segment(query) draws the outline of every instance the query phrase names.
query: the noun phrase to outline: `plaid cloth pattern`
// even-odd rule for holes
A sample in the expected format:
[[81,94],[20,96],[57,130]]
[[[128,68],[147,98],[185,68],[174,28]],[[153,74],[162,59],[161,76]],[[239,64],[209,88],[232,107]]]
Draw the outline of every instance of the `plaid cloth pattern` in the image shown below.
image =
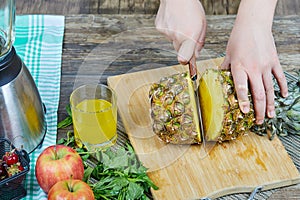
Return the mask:
[[60,87],[61,68],[62,46],[64,30],[64,16],[38,15],[21,15],[16,17],[16,25],[15,23],[16,38],[14,44],[15,49],[31,73],[40,93],[42,100],[46,107],[46,112],[47,132],[42,147],[30,154],[30,171],[27,175],[25,185],[27,192],[27,196],[23,199],[37,199],[41,200],[47,198],[46,194],[40,189],[35,177],[35,165],[37,157],[42,151],[42,150],[48,146],[56,143],[57,125],[57,114],[59,101]]

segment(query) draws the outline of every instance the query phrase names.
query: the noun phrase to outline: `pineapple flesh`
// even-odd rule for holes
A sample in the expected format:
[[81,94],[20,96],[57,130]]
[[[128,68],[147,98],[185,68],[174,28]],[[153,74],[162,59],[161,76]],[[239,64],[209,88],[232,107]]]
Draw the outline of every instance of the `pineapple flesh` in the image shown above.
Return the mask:
[[219,142],[236,139],[240,135],[247,133],[253,124],[254,122],[254,112],[252,106],[247,114],[242,113],[239,107],[237,98],[231,74],[229,71],[213,69],[209,69],[211,70],[206,70],[200,80],[199,87],[200,101],[202,114],[203,118],[203,123],[206,141],[219,141]]
[[[239,107],[232,77],[230,71],[226,70],[212,69],[207,69],[201,77],[199,83],[199,98],[201,106],[203,124],[204,128],[204,136],[205,140],[222,142],[236,139],[238,137],[245,134],[250,130],[260,135],[269,135],[271,140],[275,135],[300,134],[300,91],[299,86],[300,82],[297,83],[293,90],[291,90],[288,98],[283,98],[279,95],[279,91],[276,91],[276,117],[271,119],[267,118],[262,125],[255,125],[255,116],[252,101],[249,93],[250,105],[250,112],[246,113],[242,113]],[[195,99],[192,82],[189,77],[189,73],[179,73],[171,76],[162,78],[159,83],[155,83],[150,87],[149,96],[151,104],[151,116],[153,123],[153,130],[161,139],[167,143],[180,144],[188,144],[201,143],[201,137]]]

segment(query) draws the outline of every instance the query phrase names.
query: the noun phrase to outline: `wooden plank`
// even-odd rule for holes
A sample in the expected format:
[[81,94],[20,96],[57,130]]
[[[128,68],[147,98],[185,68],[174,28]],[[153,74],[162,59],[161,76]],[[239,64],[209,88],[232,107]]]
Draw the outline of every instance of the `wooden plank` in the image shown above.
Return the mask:
[[[251,133],[234,141],[228,142],[221,144],[214,143],[206,146],[200,145],[176,145],[166,144],[159,140],[153,132],[151,127],[150,108],[148,97],[149,88],[152,83],[156,82],[162,77],[186,70],[185,66],[176,65],[174,66],[161,68],[114,76],[108,78],[108,84],[116,91],[118,98],[118,109],[125,128],[131,142],[140,159],[149,170],[149,176],[161,189],[152,192],[155,199],[196,199],[208,197],[215,198],[229,194],[245,192],[251,192],[256,187],[263,186],[263,190],[267,190],[290,185],[295,184],[300,182],[300,174],[277,137],[271,141],[266,137],[261,137],[253,133]],[[221,65],[222,59],[213,59],[198,62],[198,69],[201,73],[205,68],[217,66]]]
[[206,0],[200,0],[204,8],[206,14],[209,15],[221,15],[236,14],[240,1],[241,0],[220,0],[216,1]]
[[[63,0],[65,1],[57,0],[53,0],[49,1],[45,0],[18,0],[16,5],[18,14],[59,14],[63,15],[72,14],[156,14],[157,10],[159,6],[159,0],[90,0]],[[205,10],[207,15],[227,15],[236,14],[239,6],[240,0],[200,0]],[[300,0],[278,0],[278,3],[275,14],[278,15],[295,15],[300,14]]]
[[300,0],[278,0],[277,6],[275,11],[275,15],[293,15],[300,15]]
[[93,13],[97,13],[98,11],[98,7],[99,5],[97,0],[88,0],[90,1],[82,0],[63,0],[65,1],[57,0],[53,0],[49,1],[45,0],[17,0],[16,3],[16,10],[17,14],[57,14],[61,15],[72,14],[77,14],[81,13],[84,14]]

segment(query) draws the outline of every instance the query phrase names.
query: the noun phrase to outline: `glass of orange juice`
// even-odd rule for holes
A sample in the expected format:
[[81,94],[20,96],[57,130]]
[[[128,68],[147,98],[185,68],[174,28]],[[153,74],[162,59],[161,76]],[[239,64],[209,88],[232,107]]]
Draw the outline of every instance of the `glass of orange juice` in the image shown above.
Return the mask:
[[89,85],[83,85],[75,89],[72,93],[70,97],[70,103],[72,112],[73,124],[74,133],[75,139],[79,139],[89,150],[93,151],[99,149],[104,149],[116,143],[117,137],[117,102],[116,95],[113,89],[103,84],[91,84]]

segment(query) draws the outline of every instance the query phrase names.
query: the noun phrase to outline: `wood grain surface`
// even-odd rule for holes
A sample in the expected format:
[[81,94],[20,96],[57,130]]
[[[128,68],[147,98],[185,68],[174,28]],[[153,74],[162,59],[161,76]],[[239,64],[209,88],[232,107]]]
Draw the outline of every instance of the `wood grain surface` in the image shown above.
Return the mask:
[[[63,15],[74,14],[155,14],[159,6],[159,0],[89,0],[63,0],[65,1],[57,0],[17,0],[17,14],[59,14]],[[236,14],[240,1],[241,0],[201,0],[203,6],[207,15],[225,15]],[[293,15],[300,14],[300,0],[278,0],[277,7],[275,13],[277,15]]]
[[[58,115],[60,121],[67,115],[65,108],[69,101],[70,94],[78,82],[83,81],[93,81],[106,83],[107,77],[119,75],[129,72],[141,71],[166,66],[176,65],[177,61],[175,53],[171,44],[165,37],[157,32],[154,27],[154,22],[155,16],[151,15],[79,15],[67,15],[65,21],[65,34],[63,46],[62,65],[61,88],[60,101]],[[299,35],[300,31],[300,16],[289,16],[281,17],[277,16],[274,20],[273,29],[274,36],[281,64],[284,70],[290,73],[294,74],[296,70],[300,69],[300,39]],[[208,26],[205,47],[199,60],[205,60],[215,58],[224,53],[229,35],[235,19],[234,15],[207,16]],[[275,191],[269,199],[274,200],[291,199],[296,200],[300,195],[300,187],[287,187]],[[58,138],[63,137],[68,129],[60,129],[58,132]]]
[[[247,135],[239,138],[235,141],[221,143],[211,143],[206,145],[179,145],[165,144],[153,133],[150,116],[149,89],[152,84],[159,81],[163,77],[188,70],[187,66],[175,66],[158,68],[153,70],[149,70],[108,77],[108,85],[112,87],[116,92],[118,100],[118,110],[129,138],[139,158],[149,170],[149,176],[160,189],[152,192],[154,199],[162,199],[166,200],[179,199],[187,199],[216,198],[234,193],[251,192],[257,187],[262,186],[263,190],[267,190],[300,183],[300,174],[279,139],[277,138],[271,141],[266,137],[261,137],[253,133]],[[207,68],[214,68],[221,65],[223,59],[212,59],[203,61],[196,63],[200,72]]]

